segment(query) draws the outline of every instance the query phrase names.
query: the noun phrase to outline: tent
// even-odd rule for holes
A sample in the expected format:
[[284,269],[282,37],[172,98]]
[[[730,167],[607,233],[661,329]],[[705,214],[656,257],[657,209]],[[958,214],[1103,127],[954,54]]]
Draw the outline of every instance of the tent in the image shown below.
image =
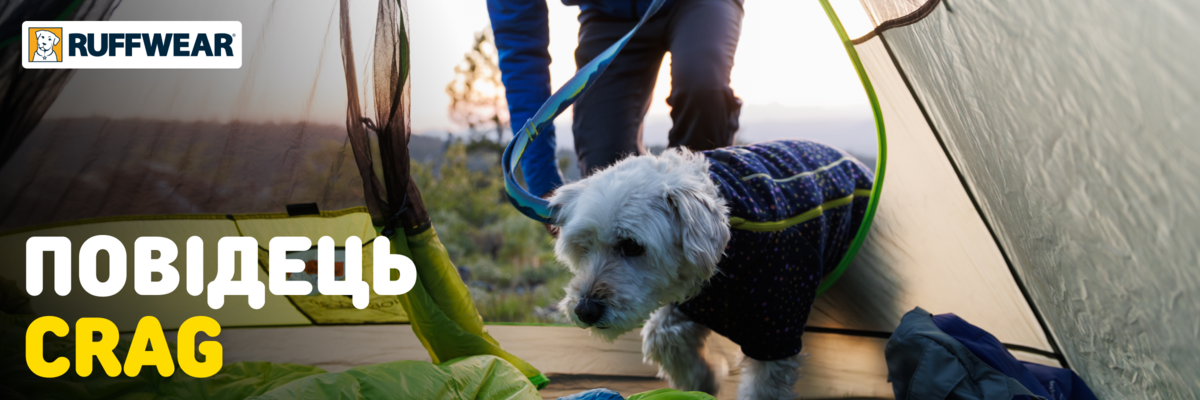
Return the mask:
[[[1187,51],[1200,35],[1186,17],[1200,16],[1200,7],[1177,0],[1137,6],[1110,0],[1078,5],[1025,1],[822,0],[870,97],[881,135],[878,204],[872,227],[852,264],[814,306],[804,344],[810,357],[799,392],[806,398],[891,398],[882,348],[903,314],[917,305],[935,313],[952,312],[992,333],[1022,360],[1075,369],[1101,398],[1196,398],[1200,361],[1197,337],[1200,205],[1196,126],[1200,78],[1186,72],[1198,57]],[[236,2],[196,6],[145,1],[77,1],[38,2],[22,12],[48,19],[243,20],[247,60],[239,71],[65,71],[35,78],[54,85],[19,87],[34,74],[12,64],[12,46],[3,47],[4,136],[0,140],[0,247],[15,260],[0,267],[0,276],[24,285],[24,238],[50,234],[81,238],[96,234],[185,237],[254,236],[294,235],[373,238],[389,227],[404,230],[413,255],[428,295],[373,299],[369,308],[357,311],[335,296],[270,296],[259,311],[233,300],[217,311],[181,290],[157,302],[122,293],[103,299],[42,294],[31,301],[35,312],[69,318],[100,313],[129,331],[140,315],[157,315],[169,329],[193,315],[211,315],[222,323],[227,362],[266,361],[315,365],[330,371],[397,360],[447,361],[445,354],[503,354],[528,378],[550,375],[544,398],[599,386],[621,387],[625,395],[664,385],[642,361],[637,331],[609,344],[594,341],[581,329],[559,326],[483,325],[469,301],[453,302],[461,283],[448,263],[439,262],[434,232],[420,213],[419,192],[405,181],[404,124],[407,32],[405,7],[340,10],[337,2],[316,2],[328,19],[305,20],[290,1],[249,6]],[[709,351],[736,365],[737,346],[714,336]],[[438,315],[466,315],[451,334],[431,334],[446,321]],[[737,369],[717,397],[732,398]],[[322,80],[345,81],[338,92],[325,92]]]
[[[868,287],[898,294],[903,304],[935,304],[995,333],[1002,341],[1047,355],[1077,371],[1102,398],[1195,398],[1200,349],[1187,338],[1196,336],[1197,294],[1197,186],[1195,152],[1200,143],[1190,132],[1199,120],[1194,112],[1200,79],[1182,72],[1197,56],[1172,50],[1175,38],[1196,38],[1196,29],[1184,20],[1200,14],[1196,5],[1173,1],[1141,5],[1110,1],[1070,4],[1062,2],[863,1],[867,22],[845,37],[879,100],[888,135],[888,175],[875,225],[854,270],[862,281],[838,283],[846,293],[825,298],[832,319],[855,315],[854,328],[867,328],[856,319],[872,313],[857,305],[854,313],[842,313],[844,304],[862,304]],[[984,279],[979,286],[962,279],[965,273]],[[839,16],[856,14],[833,7]],[[892,319],[881,314],[875,322]]]
[[[323,30],[310,30],[307,21],[287,13],[315,14],[273,2],[259,8],[236,2],[213,4],[151,2],[118,4],[83,0],[36,6],[21,3],[3,11],[17,22],[54,14],[63,19],[141,19],[256,20],[246,31],[245,65],[239,70],[83,71],[64,85],[73,70],[39,74],[14,67],[6,76],[15,115],[40,122],[15,126],[4,135],[22,147],[6,154],[4,175],[16,177],[5,190],[6,228],[0,247],[22,259],[4,264],[5,298],[17,299],[17,315],[3,314],[5,338],[21,338],[30,311],[74,321],[84,317],[105,317],[123,331],[132,332],[143,316],[156,316],[167,329],[178,329],[189,316],[208,315],[228,327],[406,323],[434,365],[378,363],[331,376],[310,367],[302,373],[276,374],[292,369],[276,357],[267,357],[268,364],[231,365],[200,385],[217,386],[206,395],[234,399],[253,394],[289,398],[299,393],[336,394],[342,381],[360,385],[362,393],[407,388],[407,394],[441,393],[445,399],[464,395],[530,397],[549,381],[536,368],[501,348],[489,334],[432,227],[415,182],[408,178],[408,26],[403,2],[384,0],[360,11],[353,22],[349,1],[323,2]],[[271,266],[265,244],[276,236],[333,237],[342,245],[350,235],[363,239],[363,279],[371,283],[373,248],[387,242],[391,253],[410,257],[419,270],[415,287],[403,296],[373,296],[364,310],[354,307],[341,296],[269,296],[261,307],[238,301],[212,310],[205,298],[180,289],[150,300],[125,287],[114,296],[94,297],[82,290],[56,291],[20,304],[26,281],[25,242],[32,236],[60,236],[70,239],[76,254],[85,240],[99,234],[115,237],[128,246],[141,236],[165,237],[180,246],[195,237],[203,240],[204,282],[217,278],[215,243],[225,236],[257,238],[259,265],[239,265],[238,279],[265,281]],[[194,388],[186,377],[142,380],[136,385],[70,376],[46,384],[23,369],[3,378],[7,390],[39,398],[56,390],[62,397],[108,397],[115,387],[167,396]],[[262,380],[252,388],[280,386],[277,392],[237,392],[237,383],[221,383],[233,376],[235,381]],[[344,128],[315,124],[314,113],[324,111],[345,122]],[[7,63],[24,56],[25,44],[12,42],[4,49]],[[351,26],[368,26],[363,20],[375,22],[368,35],[355,37]],[[311,262],[316,247],[287,257]],[[10,351],[24,347],[22,341],[7,346],[3,357],[24,358]],[[322,75],[323,67],[340,59],[343,69]],[[360,83],[374,105],[367,109],[359,93]],[[364,66],[371,79],[359,81],[356,63]],[[411,374],[413,382],[379,377]],[[47,84],[25,88],[21,84],[38,79]],[[350,249],[339,247],[336,257],[342,262]],[[369,56],[354,53],[356,39]],[[55,342],[54,349],[71,348],[69,342]],[[342,84],[321,85],[321,79],[331,79]],[[63,395],[79,384],[89,388]],[[313,48],[298,52],[288,44]],[[73,285],[79,287],[79,274],[72,274]],[[328,336],[308,343],[332,341]]]

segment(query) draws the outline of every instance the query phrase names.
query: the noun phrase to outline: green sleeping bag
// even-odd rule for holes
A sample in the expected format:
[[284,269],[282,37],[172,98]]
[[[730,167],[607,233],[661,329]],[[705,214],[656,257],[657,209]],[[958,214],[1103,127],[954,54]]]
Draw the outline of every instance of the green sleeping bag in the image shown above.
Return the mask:
[[[17,345],[0,347],[0,398],[59,399],[229,399],[381,399],[386,398],[445,399],[540,399],[537,390],[522,372],[503,359],[490,355],[470,356],[449,360],[437,365],[421,361],[397,361],[357,367],[339,373],[329,373],[317,367],[293,364],[262,362],[240,362],[224,366],[215,376],[201,379],[185,376],[177,365],[171,377],[161,377],[155,368],[144,368],[137,377],[120,376],[108,377],[98,365],[88,377],[77,376],[73,367],[63,376],[50,379],[35,376],[26,365],[24,339],[26,328],[36,317],[0,313],[0,343]],[[74,359],[74,335],[63,336],[45,335],[44,355],[49,361],[59,357]],[[127,337],[120,341],[115,352],[118,359],[125,360],[132,339]],[[177,358],[174,342],[169,344],[173,359]]]

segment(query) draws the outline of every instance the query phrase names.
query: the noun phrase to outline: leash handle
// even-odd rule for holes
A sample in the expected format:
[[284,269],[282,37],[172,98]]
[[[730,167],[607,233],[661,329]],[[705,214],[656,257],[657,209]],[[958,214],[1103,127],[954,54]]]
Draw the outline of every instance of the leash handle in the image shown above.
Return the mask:
[[594,83],[637,31],[648,20],[661,8],[665,0],[654,0],[638,23],[628,33],[583,67],[560,88],[556,90],[520,130],[514,133],[514,138],[505,148],[501,161],[504,174],[506,194],[511,204],[528,217],[543,223],[553,223],[553,211],[548,201],[531,193],[516,180],[515,173],[520,164],[520,160],[530,142],[536,139],[539,133],[551,126],[553,120],[575,101],[579,95]]

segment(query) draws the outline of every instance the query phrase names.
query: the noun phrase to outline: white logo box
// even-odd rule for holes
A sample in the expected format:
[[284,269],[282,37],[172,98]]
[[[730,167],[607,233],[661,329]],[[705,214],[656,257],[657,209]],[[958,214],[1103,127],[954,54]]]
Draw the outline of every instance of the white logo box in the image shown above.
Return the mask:
[[[239,69],[242,63],[242,26],[240,21],[25,21],[22,26],[22,66],[27,69]],[[62,28],[58,54],[59,62],[31,62],[31,54],[37,51],[37,45],[31,45],[30,36],[33,28]],[[146,53],[149,44],[144,41],[148,34],[152,42],[156,34],[167,47],[166,56],[157,51],[151,56]],[[196,56],[190,56],[203,41],[207,41],[208,47],[214,54],[199,51]],[[102,56],[93,56],[90,50],[96,50],[101,48],[105,49]],[[186,40],[175,40],[178,34],[187,34]],[[188,56],[176,56],[177,50],[185,50]],[[77,46],[80,40],[85,40],[82,53]],[[223,49],[217,47],[224,38],[226,45]],[[74,55],[71,54],[73,39],[75,44]],[[135,39],[125,39],[130,34],[134,34]],[[166,42],[169,33],[172,40]]]

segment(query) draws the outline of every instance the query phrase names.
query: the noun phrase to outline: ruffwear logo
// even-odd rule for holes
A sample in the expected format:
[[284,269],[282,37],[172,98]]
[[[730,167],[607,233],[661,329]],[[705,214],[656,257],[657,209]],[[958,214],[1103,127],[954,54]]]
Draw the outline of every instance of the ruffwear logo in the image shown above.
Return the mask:
[[236,69],[242,66],[241,23],[237,21],[25,21],[23,25],[23,43],[27,43],[26,56],[21,60],[25,69]]
[[29,62],[61,62],[61,46],[62,28],[56,28],[41,27],[27,29],[29,42]]

